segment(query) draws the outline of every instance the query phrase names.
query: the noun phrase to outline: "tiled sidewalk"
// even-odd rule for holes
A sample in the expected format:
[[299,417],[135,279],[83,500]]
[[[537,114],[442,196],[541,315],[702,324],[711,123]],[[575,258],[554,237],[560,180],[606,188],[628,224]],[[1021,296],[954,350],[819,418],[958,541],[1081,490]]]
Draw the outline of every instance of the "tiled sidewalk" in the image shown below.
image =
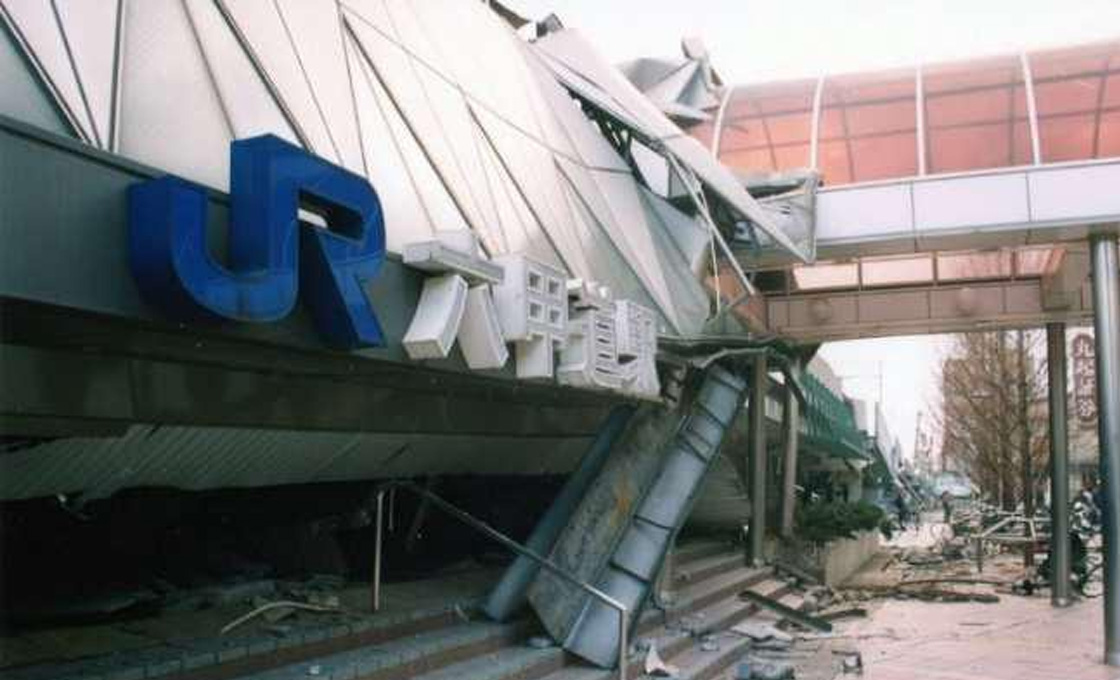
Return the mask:
[[1004,594],[999,604],[943,603],[892,600],[883,602],[868,619],[846,626],[844,631],[862,652],[866,680],[1120,680],[1120,668],[1108,668],[1101,661],[1103,650],[1102,600],[1083,601],[1065,609],[1052,609],[1046,596],[1027,598]]

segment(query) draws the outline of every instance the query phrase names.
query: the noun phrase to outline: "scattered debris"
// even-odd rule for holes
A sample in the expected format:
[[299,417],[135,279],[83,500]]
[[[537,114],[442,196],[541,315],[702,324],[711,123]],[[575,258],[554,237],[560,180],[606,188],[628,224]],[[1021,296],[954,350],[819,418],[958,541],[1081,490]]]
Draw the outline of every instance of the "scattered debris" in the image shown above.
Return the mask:
[[653,677],[676,677],[679,672],[678,668],[663,661],[659,655],[655,644],[650,644],[644,663],[644,670],[645,674]]
[[793,641],[776,638],[771,638],[753,643],[753,648],[757,651],[788,652],[793,645]]
[[903,554],[902,560],[913,566],[930,566],[942,564],[946,559],[942,556],[933,554],[923,551],[909,551]]
[[226,605],[250,602],[253,598],[274,596],[277,591],[276,581],[269,579],[262,579],[237,583],[215,585],[203,589],[201,594],[205,607],[218,607]]
[[273,609],[282,608],[298,609],[316,612],[324,612],[339,613],[344,611],[337,606],[330,606],[291,601],[279,601],[268,603],[257,607],[248,613],[232,621],[220,630],[220,635],[224,635],[250,620]]
[[549,637],[541,635],[537,635],[529,638],[527,644],[530,648],[537,649],[547,649],[555,646],[554,641]]
[[[736,679],[761,680],[793,680],[795,674],[793,666],[789,663],[773,661],[765,661],[757,659],[751,659],[750,661],[740,664],[736,672]],[[744,676],[741,672],[744,664],[749,674]]]
[[307,596],[306,600],[308,604],[332,609],[338,609],[341,605],[340,598],[334,594],[328,594],[313,592]]
[[899,586],[929,585],[940,584],[994,585],[1006,585],[1005,581],[997,579],[979,578],[971,578],[947,576],[943,578],[936,578],[905,580],[899,582]]
[[739,597],[776,612],[784,618],[804,627],[824,632],[832,631],[832,625],[828,622],[801,612],[778,601],[750,590],[740,592]]
[[808,583],[819,584],[821,579],[808,571],[784,561],[775,561],[774,566],[776,573],[787,573],[795,577],[802,582]]
[[858,651],[854,653],[845,655],[842,662],[842,669],[845,674],[857,674],[862,675],[863,671],[863,666],[862,657]]
[[864,618],[868,616],[868,610],[861,607],[853,607],[849,608],[839,609],[820,614],[819,618],[828,622],[846,618]]
[[773,625],[769,623],[753,621],[748,620],[735,625],[730,629],[734,632],[749,638],[756,642],[760,642],[768,640],[778,640],[782,642],[792,643],[793,636],[777,628]]

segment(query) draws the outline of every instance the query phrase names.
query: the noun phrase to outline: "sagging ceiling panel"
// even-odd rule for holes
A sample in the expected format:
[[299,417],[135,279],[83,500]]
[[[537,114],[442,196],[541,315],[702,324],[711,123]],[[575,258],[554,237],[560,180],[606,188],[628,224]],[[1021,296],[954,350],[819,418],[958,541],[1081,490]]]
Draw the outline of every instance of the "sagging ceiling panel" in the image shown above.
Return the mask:
[[670,154],[696,174],[703,184],[744,217],[754,223],[781,247],[791,254],[803,260],[811,259],[807,250],[794,243],[775,222],[772,216],[752,198],[730,172],[693,138],[689,137],[675,125],[645,96],[634,87],[619,70],[608,63],[592,49],[575,30],[565,29],[547,35],[534,43],[555,76],[576,95],[638,136],[640,141],[664,153]]

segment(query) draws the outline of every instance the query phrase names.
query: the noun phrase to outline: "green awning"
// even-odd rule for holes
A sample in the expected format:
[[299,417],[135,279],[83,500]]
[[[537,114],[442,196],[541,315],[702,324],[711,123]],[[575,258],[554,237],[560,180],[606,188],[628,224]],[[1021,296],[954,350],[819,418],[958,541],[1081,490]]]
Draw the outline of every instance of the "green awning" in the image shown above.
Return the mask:
[[856,425],[852,409],[846,401],[827,387],[811,374],[806,372],[801,377],[801,384],[805,398],[805,413],[801,421],[801,437],[806,446],[816,449],[828,455],[845,459],[869,459],[866,448],[866,438]]

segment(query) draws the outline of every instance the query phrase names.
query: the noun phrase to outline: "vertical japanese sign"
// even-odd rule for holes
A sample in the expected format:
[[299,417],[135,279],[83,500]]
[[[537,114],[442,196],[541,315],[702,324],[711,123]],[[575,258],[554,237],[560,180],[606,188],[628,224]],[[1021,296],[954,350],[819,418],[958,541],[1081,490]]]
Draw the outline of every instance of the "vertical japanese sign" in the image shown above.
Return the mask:
[[1072,342],[1074,410],[1079,420],[1083,423],[1089,423],[1095,420],[1097,416],[1096,381],[1095,370],[1095,347],[1093,337],[1085,332],[1075,336]]

